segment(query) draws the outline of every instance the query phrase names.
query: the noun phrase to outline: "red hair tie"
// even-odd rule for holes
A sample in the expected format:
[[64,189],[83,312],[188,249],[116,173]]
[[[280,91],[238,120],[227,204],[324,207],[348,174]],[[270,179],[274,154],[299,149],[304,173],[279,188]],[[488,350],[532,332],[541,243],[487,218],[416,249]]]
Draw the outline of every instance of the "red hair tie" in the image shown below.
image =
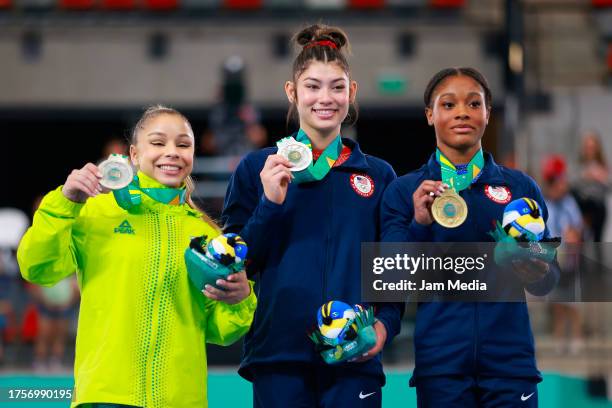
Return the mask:
[[313,41],[305,45],[304,48],[305,49],[311,48],[318,45],[319,46],[327,46],[331,48],[336,49],[338,48],[336,44],[332,41],[328,40],[321,40],[319,41]]

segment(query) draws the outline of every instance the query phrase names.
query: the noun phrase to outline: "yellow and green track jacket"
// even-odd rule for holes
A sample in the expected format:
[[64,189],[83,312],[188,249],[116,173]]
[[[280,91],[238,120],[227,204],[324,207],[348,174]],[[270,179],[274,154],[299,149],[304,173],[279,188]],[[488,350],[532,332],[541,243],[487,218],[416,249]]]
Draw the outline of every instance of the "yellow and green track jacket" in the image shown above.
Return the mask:
[[203,221],[198,213],[187,205],[173,206],[154,201],[143,194],[139,209],[128,213],[117,205],[112,194],[99,195],[83,204],[73,203],[62,195],[61,187],[46,195],[34,217],[33,225],[26,233],[18,249],[18,259],[23,277],[28,281],[44,285],[52,285],[76,270],[81,292],[81,301],[76,344],[75,369],[75,389],[72,407],[91,402],[115,403],[145,407],[207,407],[207,365],[205,342],[228,345],[240,338],[249,329],[257,301],[252,289],[248,298],[235,305],[209,300],[189,282],[184,259],[184,252],[191,236],[208,235],[210,239],[220,233]]

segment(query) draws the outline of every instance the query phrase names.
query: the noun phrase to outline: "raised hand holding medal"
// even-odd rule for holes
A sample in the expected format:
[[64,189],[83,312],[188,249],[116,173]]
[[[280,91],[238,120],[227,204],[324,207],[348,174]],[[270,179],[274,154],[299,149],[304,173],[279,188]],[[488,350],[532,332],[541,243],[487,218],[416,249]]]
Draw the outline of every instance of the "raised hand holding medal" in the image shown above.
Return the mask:
[[116,154],[112,154],[97,166],[92,163],[87,163],[83,168],[73,170],[64,184],[62,191],[65,197],[74,202],[83,203],[90,197],[113,190],[115,191],[123,189],[128,186],[134,177],[134,171],[126,156]]

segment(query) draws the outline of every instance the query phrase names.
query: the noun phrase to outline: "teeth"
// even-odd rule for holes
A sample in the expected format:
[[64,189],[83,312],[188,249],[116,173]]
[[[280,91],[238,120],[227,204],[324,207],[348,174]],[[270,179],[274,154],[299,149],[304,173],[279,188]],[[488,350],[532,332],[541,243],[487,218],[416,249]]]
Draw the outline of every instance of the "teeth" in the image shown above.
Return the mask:
[[159,167],[163,170],[168,170],[172,171],[175,170],[179,170],[179,168],[178,166],[164,165],[163,165]]
[[316,110],[314,111],[320,114],[326,115],[330,115],[334,113],[334,110]]

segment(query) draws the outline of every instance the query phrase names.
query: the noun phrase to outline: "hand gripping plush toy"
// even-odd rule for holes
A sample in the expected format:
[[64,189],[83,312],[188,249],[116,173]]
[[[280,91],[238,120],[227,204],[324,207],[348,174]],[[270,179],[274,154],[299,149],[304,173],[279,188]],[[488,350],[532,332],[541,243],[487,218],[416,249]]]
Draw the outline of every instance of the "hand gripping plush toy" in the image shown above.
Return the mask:
[[374,346],[376,342],[376,333],[373,327],[375,321],[373,308],[364,309],[360,304],[352,307],[346,303],[339,301],[330,301],[320,307],[317,314],[318,329],[312,332],[309,337],[315,344],[317,350],[327,364],[335,364],[347,361],[361,355]]
[[496,229],[489,234],[498,242],[494,251],[495,261],[498,265],[509,265],[512,260],[534,258],[550,263],[555,259],[556,249],[560,244],[560,238],[544,238],[545,224],[538,204],[534,199],[524,197],[510,202],[504,210],[502,223],[496,222]]
[[185,252],[185,261],[189,277],[192,282],[199,290],[203,290],[205,285],[209,284],[215,287],[217,279],[226,279],[228,275],[238,272],[244,268],[244,264],[248,250],[247,246],[244,240],[236,234],[230,233],[218,236],[208,242],[206,236],[196,237],[192,238],[189,247]]

